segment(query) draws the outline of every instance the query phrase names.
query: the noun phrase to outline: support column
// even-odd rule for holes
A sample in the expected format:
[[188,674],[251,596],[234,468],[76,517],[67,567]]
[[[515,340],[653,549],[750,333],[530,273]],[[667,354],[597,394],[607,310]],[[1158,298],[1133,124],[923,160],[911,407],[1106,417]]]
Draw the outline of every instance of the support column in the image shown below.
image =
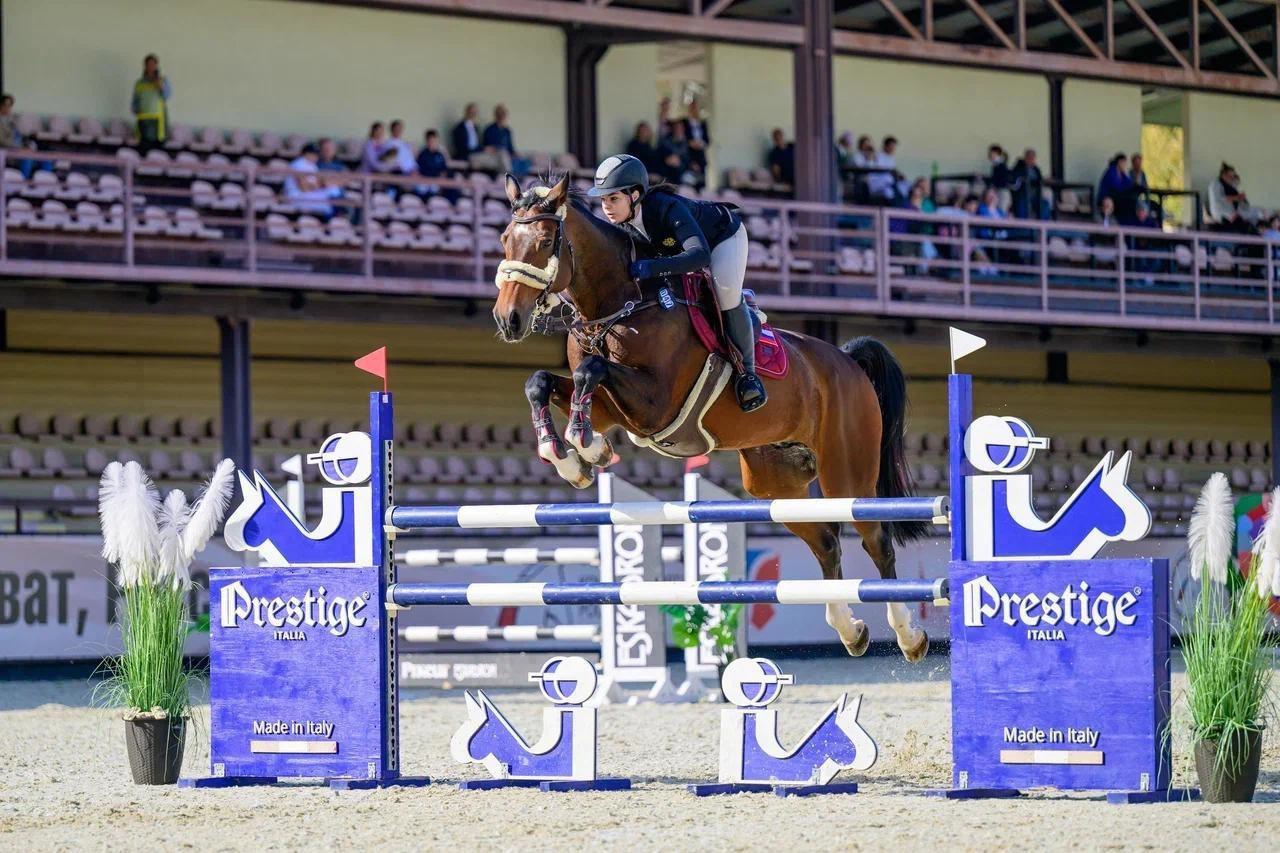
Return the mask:
[[1271,438],[1270,445],[1271,480],[1272,485],[1280,484],[1280,427],[1280,360],[1269,359],[1270,385]]
[[801,21],[804,29],[804,43],[796,48],[794,55],[796,198],[805,201],[834,202],[839,200],[834,157],[835,141],[833,111],[833,0],[811,0],[799,4]]
[[1064,78],[1051,75],[1048,79],[1049,91],[1049,122],[1050,158],[1051,164],[1050,175],[1053,180],[1061,181],[1065,179],[1065,155],[1063,94]]
[[252,465],[252,438],[249,320],[220,316],[217,320],[219,328],[221,372],[221,421],[223,457],[232,459],[240,470],[249,470]]
[[565,47],[566,51],[567,143],[568,150],[575,155],[584,167],[593,167],[599,159],[597,131],[597,67],[610,45],[601,41],[601,37],[574,30],[566,30]]

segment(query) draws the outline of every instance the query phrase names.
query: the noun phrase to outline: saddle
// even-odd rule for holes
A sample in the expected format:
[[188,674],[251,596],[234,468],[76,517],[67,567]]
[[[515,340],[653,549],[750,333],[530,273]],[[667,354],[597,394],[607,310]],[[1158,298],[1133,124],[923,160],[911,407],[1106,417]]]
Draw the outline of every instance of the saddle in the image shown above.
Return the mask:
[[[692,325],[702,344],[712,353],[718,355],[733,364],[736,371],[741,369],[740,359],[735,348],[727,342],[727,336],[715,289],[709,274],[705,270],[685,274],[683,278],[684,300],[687,305]],[[760,375],[774,379],[784,379],[789,369],[789,361],[786,347],[756,303],[754,291],[744,289],[743,297],[757,319],[755,348],[756,372]]]
[[[697,337],[709,353],[702,369],[674,421],[652,436],[628,435],[634,444],[673,458],[687,458],[708,453],[717,447],[715,437],[702,425],[703,416],[728,385],[733,371],[741,369],[741,359],[735,348],[727,342],[716,293],[709,274],[704,271],[685,274],[682,283],[684,291],[682,302],[687,306],[691,323]],[[789,363],[786,345],[769,324],[755,303],[753,293],[744,290],[744,297],[756,317],[756,373],[779,380],[787,375]]]

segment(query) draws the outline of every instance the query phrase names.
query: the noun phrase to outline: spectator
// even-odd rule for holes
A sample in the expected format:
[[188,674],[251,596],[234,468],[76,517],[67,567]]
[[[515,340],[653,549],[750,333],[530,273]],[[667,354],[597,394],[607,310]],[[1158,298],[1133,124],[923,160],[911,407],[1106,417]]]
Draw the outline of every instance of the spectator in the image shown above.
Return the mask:
[[131,108],[136,120],[140,151],[146,152],[163,144],[167,138],[168,123],[167,102],[171,95],[171,85],[167,77],[161,74],[157,55],[150,54],[145,57],[142,75],[134,85],[131,103]]
[[333,188],[326,187],[318,174],[319,148],[314,144],[307,144],[299,156],[290,163],[289,167],[294,173],[285,178],[283,189],[285,199],[301,212],[317,216],[325,220],[331,218],[333,210],[330,200]]
[[1135,189],[1143,193],[1148,189],[1148,183],[1147,176],[1143,167],[1144,159],[1142,154],[1136,152],[1131,155],[1130,160],[1131,166],[1129,176],[1132,184]]
[[902,177],[896,170],[896,157],[897,139],[892,136],[886,136],[882,142],[882,150],[877,154],[873,152],[873,159],[871,168],[876,169],[867,175],[867,186],[870,197],[879,202],[896,203],[903,193],[900,184]]
[[417,162],[411,144],[403,138],[404,124],[402,120],[396,119],[390,123],[390,138],[386,144],[386,152],[384,156],[389,162],[387,170],[395,174],[409,175],[417,172]]
[[[988,187],[984,192],[982,199],[977,211],[977,215],[982,218],[1003,219],[1009,218],[1007,213],[999,204],[999,192],[993,187]],[[1007,239],[1008,231],[1002,230],[993,233],[996,239]],[[992,237],[992,232],[988,230],[984,236],[982,230],[978,232],[979,236]]]
[[[1160,263],[1156,258],[1143,256],[1144,254],[1168,248],[1149,238],[1131,237],[1126,240],[1129,249],[1137,256],[1130,255],[1130,266],[1135,272],[1150,273],[1159,271]],[[1155,216],[1152,215],[1150,206],[1145,200],[1137,199],[1135,206],[1135,215],[1133,226],[1139,228],[1158,229],[1160,225]],[[1151,285],[1152,281],[1148,278],[1147,283]],[[1141,155],[1134,155],[1136,160]]]
[[[430,178],[448,178],[452,176],[445,153],[441,148],[439,134],[436,129],[428,129],[424,134],[424,144],[417,156],[416,163],[418,174]],[[429,184],[417,186],[417,193],[425,198],[439,191],[438,185]],[[455,189],[445,190],[444,195],[452,201],[459,195]]]
[[1128,172],[1128,159],[1122,152],[1116,154],[1110,161],[1099,182],[1096,196],[1097,204],[1101,206],[1102,199],[1109,197],[1116,200],[1125,194],[1129,193],[1133,186],[1133,182]]
[[795,163],[794,142],[786,142],[782,128],[776,128],[771,132],[772,147],[767,156],[767,164],[775,182],[791,185],[795,184]]
[[[31,140],[24,138],[19,129],[13,113],[15,98],[9,94],[2,94],[0,98],[0,148],[13,149],[23,149],[36,150],[36,144]],[[18,162],[17,166],[22,173],[25,179],[29,179],[35,164],[33,160],[25,159]],[[40,169],[52,171],[52,161],[45,160],[40,162]]]
[[321,171],[333,171],[337,172],[346,171],[346,165],[337,159],[337,145],[331,137],[321,137],[317,143],[319,154],[316,166]]
[[929,180],[924,177],[919,177],[912,183],[907,194],[907,204],[926,213],[936,213],[936,205],[931,197]]
[[838,165],[841,171],[854,168],[854,160],[857,150],[854,144],[854,140],[853,136],[849,131],[845,131],[840,136],[837,142],[837,159]]
[[453,128],[451,138],[453,156],[458,160],[469,161],[471,156],[482,149],[480,128],[477,123],[479,112],[477,104],[472,102],[465,105],[463,118]]
[[[969,258],[980,265],[976,272],[980,275],[995,275],[995,269],[991,264],[990,259],[985,250],[978,246],[973,246]],[[980,202],[977,196],[970,194],[964,198],[961,208],[968,217],[979,217]],[[975,228],[975,236],[982,234]],[[989,234],[990,229],[981,229]]]
[[684,134],[684,123],[676,122],[671,124],[671,135],[659,146],[659,157],[660,161],[658,173],[665,180],[671,183],[678,184],[683,183],[689,171],[689,149]]
[[532,165],[529,161],[519,156],[514,145],[514,134],[508,123],[509,113],[504,104],[498,104],[494,110],[494,121],[486,127],[482,139],[485,153],[502,168],[512,172],[518,178],[523,178]]
[[[915,271],[921,274],[928,271],[928,263],[939,256],[938,249],[932,240],[916,241],[895,241],[895,247],[890,249],[894,255],[917,256],[922,257],[926,262]],[[923,177],[914,182],[900,204],[902,209],[924,213],[932,213],[935,209],[932,201],[928,196],[928,183]],[[923,235],[933,235],[935,230],[931,223],[924,221],[890,218],[889,227],[890,232]]]
[[700,103],[695,99],[689,103],[686,118],[681,122],[684,126],[684,134],[689,147],[689,167],[701,175],[705,175],[707,164],[707,150],[711,142],[708,128],[702,117]]
[[[384,158],[386,158],[389,150],[385,144],[385,126],[381,121],[376,121],[371,124],[368,137],[362,148],[361,165],[361,171],[369,173],[381,172],[385,170]],[[394,152],[390,152],[394,157]]]
[[988,160],[991,165],[989,180],[990,185],[998,189],[1008,188],[1012,182],[1010,171],[1007,161],[1007,154],[999,144],[992,144],[988,150]]
[[1098,214],[1097,218],[1098,224],[1108,227],[1112,227],[1118,225],[1116,217],[1116,206],[1114,196],[1108,195],[1103,195],[1098,205]]
[[651,126],[648,122],[642,121],[636,125],[632,139],[627,144],[626,153],[638,159],[650,173],[656,173],[658,169],[658,153],[653,140],[653,131]]
[[659,148],[661,143],[670,137],[673,121],[671,118],[671,98],[664,96],[659,103],[657,123],[659,138]]
[[1048,204],[1043,200],[1043,178],[1037,163],[1037,155],[1035,149],[1027,148],[1023,156],[1014,167],[1010,175],[1013,206],[1013,215],[1018,218],[1030,218],[1049,219]]
[[1210,184],[1207,195],[1207,202],[1210,230],[1239,233],[1249,233],[1251,212],[1246,194],[1239,188],[1240,178],[1234,167],[1224,162],[1220,167],[1218,178]]
[[1273,214],[1267,222],[1261,232],[1261,236],[1268,240],[1276,241],[1280,241],[1280,214]]

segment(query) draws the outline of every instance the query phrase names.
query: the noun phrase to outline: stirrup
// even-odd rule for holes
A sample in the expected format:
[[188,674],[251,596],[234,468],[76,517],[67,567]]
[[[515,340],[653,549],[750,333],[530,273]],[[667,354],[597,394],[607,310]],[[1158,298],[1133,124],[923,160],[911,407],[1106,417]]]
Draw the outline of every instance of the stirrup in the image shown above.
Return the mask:
[[761,380],[753,373],[744,373],[738,378],[735,389],[740,408],[745,414],[757,410],[766,404],[768,399],[766,391]]

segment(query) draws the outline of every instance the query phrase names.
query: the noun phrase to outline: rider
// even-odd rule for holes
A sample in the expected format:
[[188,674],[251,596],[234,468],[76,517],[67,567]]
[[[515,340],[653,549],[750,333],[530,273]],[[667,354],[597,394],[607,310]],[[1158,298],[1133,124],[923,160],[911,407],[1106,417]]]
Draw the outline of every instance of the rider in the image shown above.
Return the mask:
[[742,358],[742,372],[734,386],[740,407],[745,412],[755,411],[768,401],[764,385],[755,373],[753,317],[742,297],[748,251],[748,234],[735,208],[725,204],[682,198],[667,184],[650,188],[648,170],[640,160],[628,154],[607,157],[597,169],[589,195],[601,198],[606,218],[649,247],[655,258],[634,260],[630,268],[631,277],[640,280],[710,268],[729,339]]

